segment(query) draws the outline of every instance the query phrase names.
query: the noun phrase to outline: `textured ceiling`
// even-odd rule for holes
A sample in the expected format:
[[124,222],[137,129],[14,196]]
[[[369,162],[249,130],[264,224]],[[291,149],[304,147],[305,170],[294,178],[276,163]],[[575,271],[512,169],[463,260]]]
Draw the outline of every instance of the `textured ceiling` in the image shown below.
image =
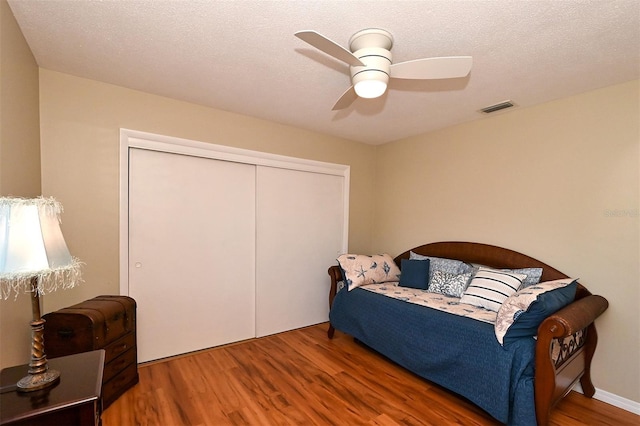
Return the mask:
[[[477,110],[510,98],[521,108],[610,85],[640,78],[640,2],[636,0],[540,0],[310,1],[178,1],[8,0],[11,8],[40,67],[372,144],[378,144],[485,117]],[[474,62],[470,75],[462,79],[422,81],[393,81],[384,97],[372,100],[358,99],[349,109],[333,112],[331,107],[350,84],[347,65],[312,48],[292,35],[297,31],[313,29],[346,47],[350,36],[362,28],[384,28],[394,35],[394,62],[436,56],[471,55]]]

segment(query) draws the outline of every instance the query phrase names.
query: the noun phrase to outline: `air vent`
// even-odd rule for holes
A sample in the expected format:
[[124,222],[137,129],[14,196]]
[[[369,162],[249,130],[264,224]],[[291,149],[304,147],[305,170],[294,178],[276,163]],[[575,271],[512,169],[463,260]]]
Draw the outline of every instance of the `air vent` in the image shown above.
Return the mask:
[[507,101],[501,102],[497,104],[486,107],[481,109],[480,112],[487,114],[495,112],[515,106],[515,105],[512,101],[508,100]]

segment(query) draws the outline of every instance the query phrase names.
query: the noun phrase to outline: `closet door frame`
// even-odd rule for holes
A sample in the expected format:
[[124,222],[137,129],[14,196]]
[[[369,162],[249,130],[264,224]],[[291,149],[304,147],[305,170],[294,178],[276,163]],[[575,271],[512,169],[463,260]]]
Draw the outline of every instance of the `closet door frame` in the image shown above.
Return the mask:
[[129,210],[129,148],[135,148],[221,160],[260,166],[265,166],[333,175],[343,177],[343,204],[344,208],[342,244],[341,251],[347,253],[348,243],[350,166],[304,159],[250,150],[186,139],[121,128],[120,133],[120,183],[119,242],[120,295],[129,295],[129,278],[128,274],[129,252],[129,228],[128,224]]

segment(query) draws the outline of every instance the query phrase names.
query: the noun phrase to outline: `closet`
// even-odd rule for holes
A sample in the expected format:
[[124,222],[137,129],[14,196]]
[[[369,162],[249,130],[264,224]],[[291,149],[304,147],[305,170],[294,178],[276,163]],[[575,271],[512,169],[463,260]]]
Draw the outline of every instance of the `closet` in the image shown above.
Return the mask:
[[138,362],[144,362],[324,322],[328,319],[328,286],[327,269],[347,247],[348,196],[349,168],[345,166],[286,157],[126,130],[121,130],[121,162],[126,171],[121,187],[121,237],[126,239],[121,256],[121,293],[133,297],[138,302]]

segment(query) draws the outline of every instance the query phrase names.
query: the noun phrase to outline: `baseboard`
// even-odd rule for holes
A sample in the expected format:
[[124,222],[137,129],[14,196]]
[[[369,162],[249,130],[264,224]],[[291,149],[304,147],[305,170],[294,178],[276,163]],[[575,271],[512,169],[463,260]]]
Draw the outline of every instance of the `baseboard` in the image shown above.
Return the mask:
[[[597,388],[593,397],[593,398],[638,415],[640,415],[640,403],[617,395]],[[579,382],[574,386],[573,390],[582,394],[584,393]]]

